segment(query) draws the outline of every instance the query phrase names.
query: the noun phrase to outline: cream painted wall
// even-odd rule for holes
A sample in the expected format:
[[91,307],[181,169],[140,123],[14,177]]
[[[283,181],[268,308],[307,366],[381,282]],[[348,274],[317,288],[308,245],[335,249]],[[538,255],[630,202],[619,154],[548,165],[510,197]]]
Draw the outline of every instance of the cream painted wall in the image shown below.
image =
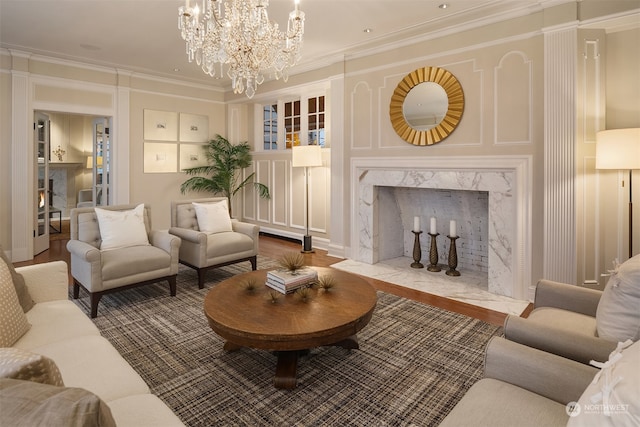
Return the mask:
[[[352,222],[350,160],[360,157],[490,155],[527,154],[533,157],[532,195],[533,203],[531,281],[535,281],[543,275],[542,255],[544,239],[541,233],[544,213],[544,102],[545,44],[543,34],[547,25],[575,25],[579,16],[574,6],[550,11],[535,11],[530,15],[479,28],[467,28],[456,34],[428,37],[425,41],[364,56],[355,56],[322,70],[291,76],[288,83],[266,82],[258,94],[282,93],[329,79],[339,81],[330,101],[335,110],[343,108],[345,113],[331,122],[337,132],[329,135],[332,144],[324,176],[327,187],[326,201],[314,203],[315,208],[327,209],[329,222],[342,224],[340,236],[327,229],[328,243],[336,242],[336,252],[349,253]],[[241,98],[174,81],[162,81],[93,67],[76,67],[23,60],[14,65],[4,52],[0,57],[0,81],[2,92],[0,96],[0,177],[3,181],[0,197],[0,243],[7,249],[12,243],[11,204],[16,192],[8,188],[12,154],[12,73],[40,86],[36,92],[41,106],[52,104],[67,106],[75,112],[98,98],[84,96],[87,86],[110,95],[90,108],[111,111],[118,120],[114,125],[125,130],[129,151],[125,157],[130,178],[127,198],[131,203],[145,202],[152,205],[154,227],[167,228],[169,223],[168,203],[171,199],[192,197],[179,194],[179,184],[186,178],[180,174],[144,174],[143,169],[143,143],[142,120],[144,108],[209,115],[209,134],[222,133],[253,141],[252,107]],[[393,132],[388,119],[388,102],[395,85],[409,71],[428,64],[448,68],[461,81],[467,102],[461,125],[446,141],[431,147],[414,147],[404,142]],[[638,59],[638,29],[606,34],[606,127],[640,126],[632,101],[638,98],[638,81],[635,69]],[[297,191],[296,183],[282,184],[289,179],[288,158],[256,153],[256,170],[260,178],[274,183],[274,189]],[[298,219],[299,212],[289,212],[292,197],[279,191],[276,200],[268,203],[245,195],[245,211],[249,217],[280,219],[286,214]],[[601,233],[601,238],[609,239],[596,259],[599,264],[604,264],[623,236],[618,227],[615,233]],[[624,211],[616,209],[585,221],[607,222],[610,217],[624,218]],[[599,4],[597,12],[589,8],[589,19],[593,20],[610,12],[623,12],[627,9],[608,9]],[[60,83],[72,85],[71,100],[58,90]],[[300,231],[295,221],[280,228],[283,233]],[[236,117],[225,108],[232,105],[240,112]],[[343,195],[330,206],[332,194]],[[577,215],[584,218],[585,205]],[[587,258],[580,256],[577,262],[586,263]],[[126,116],[118,117],[118,111],[126,111]],[[593,173],[586,168],[585,174],[592,178]],[[585,156],[589,157],[589,149],[585,143]],[[584,272],[585,279],[596,274]],[[582,263],[575,268],[584,271]]]
[[[386,55],[378,55],[367,62],[361,59],[351,67],[348,63],[345,84],[345,146],[344,167],[349,171],[349,162],[360,157],[421,157],[529,155],[533,158],[532,215],[532,230],[541,230],[543,215],[543,128],[544,44],[543,37],[537,32],[517,36],[510,35],[516,30],[510,26],[503,26],[505,32],[492,34],[493,40],[488,40],[486,28],[468,32],[465,38],[453,37],[414,45],[407,53],[411,55],[400,59],[397,50]],[[442,67],[452,72],[461,83],[465,97],[465,107],[462,119],[457,129],[445,140],[435,145],[418,147],[406,143],[394,132],[389,119],[389,102],[396,85],[408,72],[424,66]],[[532,262],[532,282],[542,276],[542,258],[534,255]],[[532,252],[539,254],[542,250],[543,242],[542,235],[534,231],[532,235]],[[345,208],[340,213],[344,222],[354,227],[353,209]],[[517,20],[513,24],[530,29],[540,18],[533,15],[529,21]],[[343,206],[350,206],[351,195],[346,193]],[[477,46],[468,40],[487,40]],[[352,246],[348,236],[344,236],[348,246]]]
[[144,142],[143,121],[145,109],[201,115],[207,116],[209,121],[208,128],[209,134],[208,139],[212,138],[218,133],[224,136],[226,132],[226,108],[223,102],[196,98],[191,96],[179,96],[143,91],[132,90],[130,98],[130,161],[129,165],[130,177],[130,203],[144,203],[151,206],[152,220],[153,227],[159,229],[168,229],[170,225],[170,201],[205,197],[209,195],[198,193],[189,193],[184,195],[180,193],[180,185],[189,177],[183,173],[144,173]]
[[[45,111],[62,117],[65,113],[113,117],[112,141],[114,157],[113,163],[114,203],[149,203],[152,207],[152,221],[155,228],[167,229],[170,224],[170,200],[202,196],[198,194],[182,195],[178,189],[187,176],[181,173],[163,174],[143,173],[143,116],[145,108],[207,116],[209,120],[209,137],[226,131],[226,111],[223,92],[204,86],[172,81],[160,81],[105,68],[86,66],[51,64],[43,56],[35,60],[26,55],[0,52],[2,92],[0,96],[0,133],[2,137],[0,165],[3,180],[0,195],[0,243],[11,255],[14,261],[29,259],[33,256],[32,230],[33,164],[12,164],[13,158],[33,159],[32,130],[33,111]],[[76,127],[71,125],[71,119],[64,119],[62,125],[54,131],[53,149],[59,144],[66,150],[65,161],[80,160],[84,153],[72,143],[83,131],[76,131]],[[19,142],[13,138],[18,134]],[[17,87],[20,93],[13,93]]]

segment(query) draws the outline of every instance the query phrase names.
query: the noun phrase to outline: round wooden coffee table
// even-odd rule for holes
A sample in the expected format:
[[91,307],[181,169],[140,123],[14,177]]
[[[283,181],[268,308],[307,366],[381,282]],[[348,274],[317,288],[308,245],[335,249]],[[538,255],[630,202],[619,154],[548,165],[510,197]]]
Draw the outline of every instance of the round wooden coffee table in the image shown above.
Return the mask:
[[[246,347],[275,351],[278,357],[274,382],[277,388],[292,389],[296,387],[296,375],[298,354],[302,351],[321,346],[334,345],[352,349],[359,349],[356,335],[371,319],[377,300],[376,291],[366,280],[349,273],[324,267],[314,267],[319,276],[330,275],[335,279],[335,286],[328,291],[321,290],[316,287],[311,288],[309,298],[305,303],[295,294],[279,294],[276,302],[271,301],[269,294],[272,290],[265,285],[267,270],[259,270],[237,275],[214,286],[205,298],[204,311],[211,328],[226,341],[223,349],[231,351]],[[258,284],[252,293],[243,285],[250,279],[255,279]]]

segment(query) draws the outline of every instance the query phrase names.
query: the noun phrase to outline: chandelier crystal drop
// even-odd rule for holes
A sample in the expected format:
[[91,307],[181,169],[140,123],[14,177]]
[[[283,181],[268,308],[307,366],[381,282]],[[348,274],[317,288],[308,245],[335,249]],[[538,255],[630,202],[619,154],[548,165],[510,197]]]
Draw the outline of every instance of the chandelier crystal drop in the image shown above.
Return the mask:
[[280,31],[277,23],[270,23],[267,10],[270,0],[196,0],[192,6],[190,0],[186,0],[186,5],[179,7],[178,28],[186,45],[186,51],[189,62],[196,62],[206,74],[216,78],[222,78],[226,75],[230,78],[234,93],[239,94],[244,92],[249,98],[253,97],[257,88],[264,80],[265,73],[273,73],[276,79],[288,80],[288,68],[299,62],[304,30],[304,12],[300,11],[298,6],[299,0],[295,0],[295,9],[290,12],[286,32]]

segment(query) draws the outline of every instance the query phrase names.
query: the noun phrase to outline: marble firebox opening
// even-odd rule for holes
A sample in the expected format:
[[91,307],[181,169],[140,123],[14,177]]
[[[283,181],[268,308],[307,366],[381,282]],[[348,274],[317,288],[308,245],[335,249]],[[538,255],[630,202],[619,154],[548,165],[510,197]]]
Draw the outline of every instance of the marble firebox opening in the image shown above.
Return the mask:
[[[486,222],[487,238],[487,273],[488,291],[494,294],[524,300],[532,296],[531,275],[531,158],[527,156],[469,156],[444,158],[396,158],[392,159],[362,158],[352,160],[352,176],[357,177],[353,184],[354,225],[352,232],[353,249],[351,258],[362,263],[375,264],[389,255],[382,229],[388,226],[384,219],[386,209],[380,199],[390,198],[387,188],[392,187],[410,189],[456,190],[487,193],[488,210]],[[441,234],[448,232],[448,220],[442,217],[438,230]],[[427,217],[423,217],[422,230],[428,230]],[[406,223],[409,233],[412,226]],[[413,223],[412,213],[407,213]],[[400,230],[399,235],[403,237],[404,231]],[[402,222],[396,217],[393,222]]]
[[460,237],[456,242],[458,264],[457,269],[471,270],[484,276],[486,284],[488,269],[488,191],[470,191],[438,189],[395,187],[380,187],[378,189],[379,207],[378,225],[380,232],[379,261],[402,257],[412,258],[415,238],[412,232],[416,215],[420,219],[421,261],[426,267],[429,263],[429,254],[431,239],[429,235],[431,218],[436,218],[436,232],[440,234],[436,239],[439,258],[438,262],[443,267],[447,265],[451,239],[447,238],[450,228],[450,220],[456,220],[456,234]]

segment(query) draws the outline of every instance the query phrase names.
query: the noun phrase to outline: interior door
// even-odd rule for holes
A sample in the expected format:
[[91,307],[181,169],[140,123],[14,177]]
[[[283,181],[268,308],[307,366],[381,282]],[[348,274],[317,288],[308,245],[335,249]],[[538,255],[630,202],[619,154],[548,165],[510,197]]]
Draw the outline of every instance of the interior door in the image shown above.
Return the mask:
[[93,150],[93,198],[96,206],[104,206],[110,204],[110,179],[111,181],[110,170],[111,148],[110,140],[111,118],[97,118],[93,120],[93,141],[94,145]]
[[50,124],[49,117],[42,113],[37,112],[34,114],[35,174],[35,193],[36,198],[34,206],[34,255],[41,253],[49,248],[49,206],[50,200],[49,175],[49,146]]

